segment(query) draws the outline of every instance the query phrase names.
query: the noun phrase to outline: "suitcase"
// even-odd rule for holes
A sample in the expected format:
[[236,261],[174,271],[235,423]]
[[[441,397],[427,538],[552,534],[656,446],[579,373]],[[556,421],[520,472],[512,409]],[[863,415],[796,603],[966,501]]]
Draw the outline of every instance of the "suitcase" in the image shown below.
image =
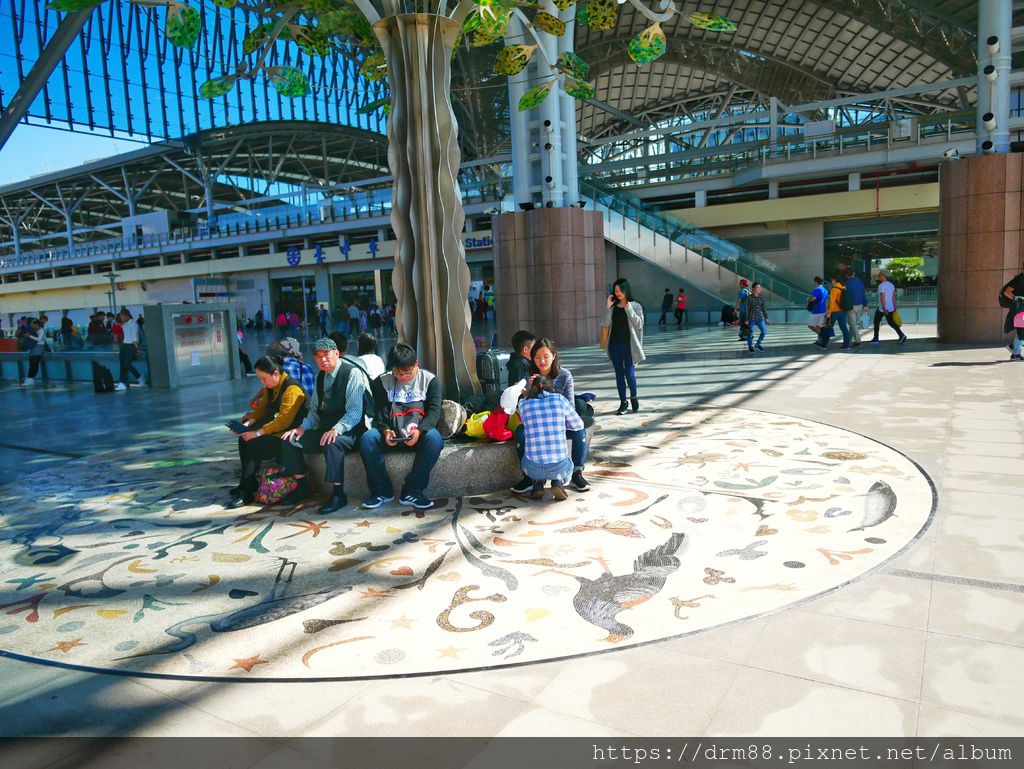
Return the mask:
[[493,350],[490,350],[477,353],[476,365],[478,378],[485,393],[496,392],[500,391],[501,387],[501,373],[498,356]]

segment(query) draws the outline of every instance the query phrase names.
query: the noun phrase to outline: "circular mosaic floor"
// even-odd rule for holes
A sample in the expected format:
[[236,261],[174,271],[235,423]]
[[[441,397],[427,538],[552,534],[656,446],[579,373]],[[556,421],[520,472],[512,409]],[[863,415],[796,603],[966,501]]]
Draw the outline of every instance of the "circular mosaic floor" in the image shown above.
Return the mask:
[[330,516],[317,516],[316,508],[224,510],[220,504],[238,462],[221,428],[184,439],[167,437],[25,479],[0,490],[0,649],[13,655],[91,669],[187,677],[285,679],[375,677],[490,668],[600,652],[682,635],[774,611],[836,588],[891,559],[927,526],[935,505],[934,487],[921,469],[897,451],[859,435],[810,421],[740,409],[683,411],[666,403],[646,405],[642,414],[601,418],[588,473],[594,488],[565,502],[524,500],[505,493],[441,501],[428,512],[392,506],[370,513],[352,506]]

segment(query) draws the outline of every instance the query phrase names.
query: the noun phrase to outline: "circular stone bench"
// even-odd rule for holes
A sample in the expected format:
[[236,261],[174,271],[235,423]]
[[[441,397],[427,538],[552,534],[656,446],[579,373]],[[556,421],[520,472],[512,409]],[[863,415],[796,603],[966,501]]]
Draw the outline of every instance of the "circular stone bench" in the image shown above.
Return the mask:
[[[522,477],[522,469],[517,454],[514,439],[499,443],[489,442],[458,442],[446,441],[439,459],[432,472],[425,494],[431,498],[487,494],[507,489]],[[344,490],[349,497],[361,498],[370,496],[365,472],[358,448],[346,454]],[[385,464],[396,494],[400,493],[405,478],[412,468],[415,452],[400,450],[384,452]],[[324,494],[330,493],[330,486],[324,482],[325,464],[323,454],[306,454],[307,469],[311,483]],[[594,430],[591,426],[587,431],[589,444]]]

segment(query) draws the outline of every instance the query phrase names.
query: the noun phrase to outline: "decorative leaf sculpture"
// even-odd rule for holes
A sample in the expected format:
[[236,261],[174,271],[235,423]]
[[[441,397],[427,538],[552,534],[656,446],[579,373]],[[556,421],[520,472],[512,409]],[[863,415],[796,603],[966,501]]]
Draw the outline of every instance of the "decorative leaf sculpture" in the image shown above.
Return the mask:
[[582,27],[587,27],[590,23],[590,14],[587,6],[578,6],[576,14],[576,24]]
[[560,54],[556,63],[555,68],[567,75],[576,79],[585,81],[589,75],[589,66],[584,60],[574,53],[567,51]]
[[362,115],[369,114],[381,108],[385,108],[385,113],[390,112],[390,97],[385,97],[371,102],[357,109],[356,114]]
[[239,0],[213,0],[214,4],[222,8],[230,10],[236,6]]
[[610,30],[615,28],[618,22],[618,3],[614,0],[590,0],[587,6],[588,26],[594,29],[601,30]]
[[272,84],[280,95],[291,98],[303,97],[311,93],[311,87],[304,73],[294,67],[281,66],[277,67],[268,67],[264,70],[267,74]]
[[501,50],[495,60],[494,71],[500,74],[511,76],[519,73],[527,66],[534,52],[538,46],[521,44],[508,46]]
[[484,34],[481,30],[474,33],[470,44],[473,47],[481,47],[489,45],[493,43],[498,39],[497,36],[492,36]]
[[244,55],[248,55],[254,52],[265,42],[269,39],[269,34],[273,28],[273,24],[262,24],[247,32],[242,41],[242,50]]
[[191,48],[197,42],[201,28],[201,20],[199,12],[193,7],[174,3],[168,10],[165,25],[165,33],[169,42],[178,47]]
[[378,52],[366,58],[362,64],[359,71],[361,75],[371,82],[375,82],[384,78],[387,74],[386,60],[383,52]]
[[334,9],[332,0],[302,0],[302,7],[304,11],[313,14],[321,14],[329,12]]
[[639,64],[645,64],[656,60],[666,52],[667,46],[667,39],[659,23],[655,23],[633,38],[628,45],[627,51],[631,59]]
[[589,83],[567,76],[563,88],[565,93],[577,99],[592,99],[596,94],[596,87]]
[[719,15],[706,13],[693,13],[687,19],[692,25],[702,29],[719,32],[729,32],[736,31],[737,26],[734,22],[727,18]]
[[302,50],[308,54],[315,55],[323,57],[329,55],[332,49],[330,41],[327,35],[315,28],[307,27],[301,27],[293,34],[293,38]]
[[562,36],[566,30],[566,24],[554,16],[544,12],[540,12],[535,15],[532,24],[536,28],[556,36]]
[[463,33],[469,33],[478,29],[482,22],[481,16],[475,13],[470,13],[463,22],[462,29]]
[[101,4],[105,0],[53,0],[47,7],[47,9],[55,11],[68,13],[91,9]]
[[481,34],[493,38],[503,37],[506,33],[511,19],[511,12],[509,8],[496,2],[489,5],[487,15],[483,14],[483,6],[481,6],[481,12],[480,16],[481,22],[476,34]]
[[200,96],[203,98],[211,99],[226,95],[232,90],[237,79],[236,75],[225,75],[208,80],[201,84],[199,91]]
[[546,99],[552,89],[555,81],[552,80],[530,89],[522,96],[518,104],[518,111],[522,112],[536,107]]
[[566,10],[576,2],[576,0],[554,0],[555,6],[560,10]]

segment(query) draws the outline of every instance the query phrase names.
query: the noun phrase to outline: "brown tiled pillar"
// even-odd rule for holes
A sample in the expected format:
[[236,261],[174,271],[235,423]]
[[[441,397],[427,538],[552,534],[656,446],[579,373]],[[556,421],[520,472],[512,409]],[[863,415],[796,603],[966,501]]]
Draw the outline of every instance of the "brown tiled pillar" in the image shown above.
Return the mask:
[[1000,288],[1022,270],[1021,237],[1024,220],[1022,212],[1022,171],[1024,156],[1018,153],[973,156],[943,163],[940,172],[940,240],[938,322],[939,338],[941,342],[976,344],[997,343],[1004,339],[1003,326],[1006,310],[998,306],[997,297]]
[[561,347],[588,345],[598,342],[599,322],[606,304],[605,265],[602,214],[575,208],[543,208],[531,211],[501,214],[494,217],[492,225],[496,289],[495,302],[500,346],[507,347],[511,337],[518,329],[528,329],[539,337],[550,337]]

